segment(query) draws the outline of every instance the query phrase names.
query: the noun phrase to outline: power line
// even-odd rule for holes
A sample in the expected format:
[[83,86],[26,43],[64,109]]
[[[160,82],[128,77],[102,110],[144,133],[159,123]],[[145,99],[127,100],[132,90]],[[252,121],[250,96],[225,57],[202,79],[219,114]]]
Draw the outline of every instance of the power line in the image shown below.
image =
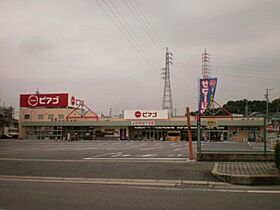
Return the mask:
[[[140,46],[144,49],[151,59],[152,61],[156,63],[157,62],[153,55],[152,55],[146,47],[142,40],[141,39],[135,32],[127,22],[125,18],[123,16],[119,10],[111,0],[109,0],[109,1],[113,8],[116,12],[117,14],[123,22],[125,27],[127,27],[128,30],[127,30],[130,35],[132,34],[135,38],[135,40],[139,43],[139,47]],[[106,6],[110,9],[111,9],[107,4],[105,0],[102,0]]]
[[135,6],[135,7],[139,13],[142,18],[143,18],[144,22],[147,26],[147,27],[150,31],[152,35],[153,33],[154,38],[158,41],[160,45],[164,48],[164,46],[163,42],[152,26],[149,21],[145,16],[138,4],[135,0],[131,0],[131,2],[133,2]]
[[[133,46],[140,56],[142,56],[145,60],[150,66],[153,70],[155,68],[154,64],[150,60],[150,59],[147,55],[142,52],[141,47],[139,50],[139,46],[136,44],[134,42],[131,38],[131,37],[129,38],[126,34],[122,27],[120,27],[113,17],[110,15],[104,7],[99,1],[100,0],[96,0],[97,3],[99,7],[103,10],[106,15],[116,27],[129,43]],[[112,14],[115,16],[113,12]]]
[[[125,33],[123,28],[125,27],[123,27],[121,28],[108,13],[107,10],[104,9],[101,4],[97,1],[104,11],[111,20],[117,27],[122,33],[126,38],[127,39],[131,42],[132,41],[128,38],[130,37],[131,39],[131,35],[128,37]],[[114,16],[115,18],[119,20],[118,16],[116,15],[114,11],[112,11],[112,9],[107,3],[103,1],[103,2],[105,5],[111,12]],[[134,45],[134,47],[138,50],[138,54],[139,52],[143,57],[142,49],[142,47],[140,51],[138,48],[138,44],[136,47],[134,43],[130,43]],[[185,82],[186,81],[180,78],[182,77],[180,77],[177,79],[181,81],[178,82],[181,82],[183,85]],[[181,72],[185,74],[187,72],[182,71]],[[128,30],[125,26],[126,31],[128,31]],[[124,22],[126,20],[121,21]],[[127,21],[126,24],[128,25]],[[120,13],[119,11],[118,13]],[[122,19],[124,19],[123,17]],[[121,22],[120,20],[119,22]],[[121,23],[123,24],[125,23]],[[131,30],[133,30],[132,28]],[[128,33],[130,33],[129,31]],[[151,63],[150,61],[149,63]],[[154,66],[153,67],[154,69]]]
[[[149,38],[153,43],[158,48],[160,52],[162,52],[162,48],[164,48],[164,46],[163,42],[159,36],[156,32],[146,16],[145,15],[138,4],[135,0],[125,0],[125,2],[127,6],[130,10],[133,15],[141,25],[147,35],[148,31],[150,34]],[[185,66],[182,61],[181,62],[179,58],[176,58],[178,64],[185,68]],[[177,68],[177,70],[181,71],[182,73],[186,74],[186,72],[181,70],[181,68]],[[197,78],[198,76],[198,74],[194,72],[192,72]],[[133,12],[132,10],[133,7]],[[130,3],[130,7],[129,5]]]
[[240,66],[242,66],[248,68],[260,68],[260,67],[264,68],[268,68],[278,70],[280,64],[263,63],[255,63],[241,62],[233,61],[229,61],[221,60],[223,61],[212,59],[214,62],[215,63],[222,65]]
[[[110,0],[109,3],[103,0],[103,5],[97,0],[96,0],[99,5],[105,13],[110,19],[122,34],[133,46],[142,57],[145,57],[145,59],[154,69],[155,58],[150,54],[142,41],[130,26],[114,3]],[[155,46],[162,52],[160,46],[163,45],[162,41],[154,30],[150,23],[141,10],[138,4],[133,0],[134,4],[129,1],[125,2],[130,11],[137,20],[137,21],[142,27],[146,34]],[[178,86],[180,82],[185,87],[185,81],[182,77],[178,77],[178,82],[176,81],[175,85]],[[184,74],[187,72],[179,70]],[[128,74],[126,77],[131,78]],[[135,13],[134,15],[133,10]],[[184,66],[183,64],[180,65]],[[150,33],[147,32],[150,31]],[[115,79],[118,80],[120,79]]]
[[[187,74],[192,73],[194,77],[199,78],[200,76],[200,75],[197,71],[193,71],[189,72],[191,71],[186,72],[184,71],[180,68],[176,68],[176,69],[185,74]],[[177,64],[179,65],[184,69],[186,69],[186,67],[184,63],[177,57],[176,58]],[[174,63],[175,65],[175,62]]]
[[280,74],[275,72],[264,72],[248,70],[241,69],[229,68],[219,67],[221,68],[213,68],[212,72],[216,72],[229,74],[238,75],[247,75],[252,77],[259,76],[271,77],[276,79],[276,78],[280,76]]
[[[165,45],[164,45],[162,40],[158,34],[156,32],[152,25],[148,19],[145,15],[141,8],[135,0],[127,0],[134,9],[134,11],[138,14],[136,14],[140,19],[141,17],[141,21],[145,26],[146,28],[150,33],[153,38],[153,40],[157,41],[159,50],[162,51],[161,49],[164,49]],[[186,68],[182,61],[177,57],[176,56],[176,60],[179,66],[180,65],[184,69]],[[188,72],[182,71],[181,68],[175,68],[185,74],[190,72]],[[199,77],[199,74],[195,72],[192,72],[191,73],[195,74],[194,75],[194,76]]]
[[274,63],[274,62],[279,64],[280,62],[279,58],[273,59],[269,58],[265,58],[249,57],[241,57],[235,56],[215,55],[215,58],[225,60],[230,60],[241,61],[239,60],[243,61],[246,60],[248,62],[265,62]]
[[[238,73],[230,72],[225,72],[221,70],[216,70],[214,71],[212,71],[215,75],[219,75],[219,77],[233,77],[241,79],[251,80],[256,79],[276,79],[275,76],[271,75],[253,75],[249,73],[245,73],[243,72],[242,74]],[[218,74],[216,74],[216,71],[218,72],[220,73]]]
[[264,76],[270,78],[275,78],[275,79],[279,78],[280,74],[279,74],[275,72],[266,72],[254,71],[250,71],[243,69],[239,69],[237,70],[233,68],[215,68],[215,69],[211,71],[214,73],[221,73],[237,75],[247,75],[253,77]]
[[139,14],[137,10],[133,6],[130,1],[124,0],[124,2],[133,16],[134,16],[137,21],[141,26],[148,38],[149,38],[156,48],[158,48],[161,53],[162,53],[163,49],[162,48],[157,42],[157,41],[154,37],[152,32],[149,29],[143,20],[143,19]]

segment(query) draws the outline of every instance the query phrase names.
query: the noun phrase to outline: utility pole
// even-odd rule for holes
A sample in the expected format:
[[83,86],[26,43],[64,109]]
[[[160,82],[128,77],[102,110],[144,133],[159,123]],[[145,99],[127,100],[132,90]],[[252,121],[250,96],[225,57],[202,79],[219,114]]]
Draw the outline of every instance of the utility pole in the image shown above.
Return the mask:
[[269,102],[269,96],[272,94],[269,94],[269,91],[273,90],[271,89],[266,89],[266,94],[264,95],[266,99],[266,112],[267,122],[269,119],[269,112],[268,108]]
[[248,100],[245,99],[245,117],[249,116],[248,115]]
[[188,132],[188,136],[189,148],[190,160],[193,160],[193,154],[192,139],[192,134],[191,127],[190,114],[189,107],[186,108],[187,118],[187,122]]
[[170,111],[169,112],[170,116],[173,116],[173,106],[171,90],[170,73],[170,64],[172,64],[173,57],[172,59],[171,55],[172,57],[172,53],[168,52],[168,48],[166,48],[165,65],[165,66],[162,70],[163,77],[162,77],[164,80],[164,89],[162,105],[162,109],[166,109]]
[[110,108],[109,111],[109,116],[112,117],[112,108]]
[[264,120],[264,154],[266,154],[266,150],[267,134],[267,127],[269,120],[269,113],[268,109],[269,99],[269,95],[270,97],[269,91],[273,90],[271,89],[266,89],[266,94],[264,95],[266,99],[266,116]]

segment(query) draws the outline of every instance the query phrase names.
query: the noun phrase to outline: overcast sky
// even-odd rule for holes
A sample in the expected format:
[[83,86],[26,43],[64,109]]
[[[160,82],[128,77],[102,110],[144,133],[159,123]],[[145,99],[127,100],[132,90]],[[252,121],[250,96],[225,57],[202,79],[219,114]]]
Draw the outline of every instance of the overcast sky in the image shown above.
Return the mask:
[[126,109],[160,109],[162,105],[163,88],[164,84],[160,69],[164,67],[166,46],[173,54],[173,64],[171,68],[171,82],[173,103],[178,113],[183,113],[185,106],[190,106],[192,110],[197,109],[198,79],[201,75],[201,54],[206,47],[210,53],[211,75],[219,78],[215,100],[222,104],[229,100],[250,99],[264,100],[265,88],[272,88],[270,99],[280,98],[280,0],[274,0],[140,0],[0,0],[0,98],[2,103],[11,104],[18,108],[20,93],[34,93],[37,87],[41,93],[68,92],[84,100],[95,112],[108,114],[110,107],[115,115]]

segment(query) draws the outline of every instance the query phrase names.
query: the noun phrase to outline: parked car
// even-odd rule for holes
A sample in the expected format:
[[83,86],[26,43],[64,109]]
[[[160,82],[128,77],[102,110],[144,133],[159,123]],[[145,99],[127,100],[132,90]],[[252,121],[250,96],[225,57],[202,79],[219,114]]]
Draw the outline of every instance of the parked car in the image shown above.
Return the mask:
[[278,143],[280,143],[280,138],[273,138],[275,139],[271,139],[271,145],[272,149],[275,149],[275,145]]

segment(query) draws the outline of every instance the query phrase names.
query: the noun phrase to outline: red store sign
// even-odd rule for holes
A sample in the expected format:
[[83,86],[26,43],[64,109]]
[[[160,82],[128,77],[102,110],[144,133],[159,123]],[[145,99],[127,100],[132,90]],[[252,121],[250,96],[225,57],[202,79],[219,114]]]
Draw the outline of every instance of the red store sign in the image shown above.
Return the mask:
[[139,119],[143,120],[152,119],[152,120],[157,119],[168,119],[168,110],[125,110],[124,113],[124,119],[135,119],[139,120]]
[[142,118],[140,117],[147,118],[156,118],[158,116],[158,112],[155,111],[153,112],[148,111],[144,112],[136,111],[134,114],[136,118]]
[[60,94],[28,94],[20,95],[20,107],[67,107],[68,105],[68,95],[67,93],[64,93]]

